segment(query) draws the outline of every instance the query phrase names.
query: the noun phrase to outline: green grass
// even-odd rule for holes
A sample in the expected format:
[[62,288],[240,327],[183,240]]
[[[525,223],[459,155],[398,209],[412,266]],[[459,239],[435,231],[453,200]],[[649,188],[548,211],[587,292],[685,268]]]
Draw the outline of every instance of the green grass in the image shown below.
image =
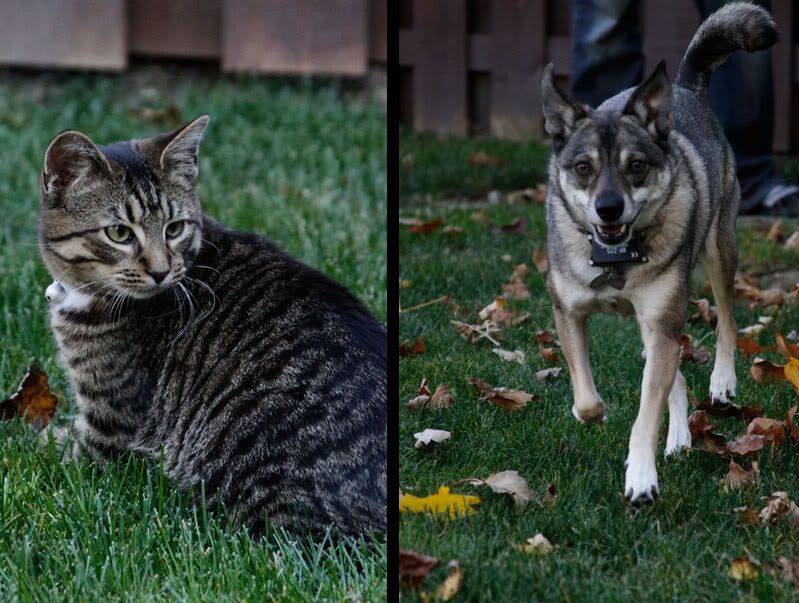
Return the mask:
[[[205,211],[227,225],[264,234],[299,259],[327,273],[353,290],[382,321],[386,316],[386,245],[385,114],[379,104],[360,96],[342,94],[334,82],[270,81],[254,78],[216,78],[203,75],[167,77],[148,72],[119,77],[89,76],[31,80],[23,78],[0,80],[0,146],[6,150],[0,174],[0,394],[12,394],[30,362],[37,359],[50,376],[51,387],[61,402],[56,421],[67,421],[72,414],[67,379],[56,358],[56,350],[47,323],[44,290],[51,280],[39,259],[35,243],[39,175],[45,149],[52,138],[64,128],[78,128],[100,143],[148,135],[178,126],[178,122],[151,124],[129,111],[134,106],[161,107],[173,101],[181,110],[185,121],[207,112],[212,119],[200,152],[199,192]],[[221,520],[195,508],[165,483],[159,467],[136,459],[112,464],[102,472],[89,463],[63,466],[54,451],[37,447],[17,422],[0,423],[0,600],[208,600],[233,601],[382,600],[386,593],[386,544],[315,544],[282,535],[256,542],[246,533],[224,533]]]
[[[543,274],[536,273],[529,258],[532,250],[544,247],[545,231],[543,205],[476,204],[459,207],[449,204],[402,210],[401,216],[442,217],[447,224],[465,227],[465,234],[453,237],[439,230],[422,236],[400,231],[400,276],[408,286],[399,290],[403,309],[446,295],[471,313],[468,318],[454,316],[451,306],[440,303],[400,314],[400,340],[424,336],[427,353],[400,360],[400,488],[421,497],[462,478],[515,469],[528,480],[538,499],[523,512],[516,511],[510,499],[485,489],[461,485],[454,490],[483,498],[476,515],[455,519],[403,513],[400,520],[400,547],[436,556],[442,563],[423,583],[422,590],[433,590],[447,574],[446,562],[457,558],[465,576],[459,601],[796,601],[797,592],[784,580],[767,574],[746,585],[727,577],[732,558],[751,555],[763,563],[780,557],[799,558],[799,531],[782,524],[769,527],[741,525],[732,509],[745,505],[762,509],[762,497],[780,489],[799,500],[799,443],[789,442],[777,449],[767,448],[756,457],[761,466],[761,484],[748,490],[725,493],[720,483],[728,465],[723,459],[696,452],[665,462],[662,456],[667,429],[662,428],[658,459],[661,495],[654,507],[632,515],[622,502],[623,466],[631,426],[638,409],[642,372],[641,341],[634,321],[599,315],[590,320],[590,354],[598,389],[610,408],[607,426],[579,425],[570,414],[572,395],[567,369],[552,382],[540,383],[532,375],[545,366],[532,335],[539,329],[555,330]],[[491,302],[518,262],[532,267],[527,280],[533,299],[510,301],[511,309],[532,314],[529,322],[503,330],[503,348],[524,350],[528,357],[524,366],[500,360],[486,343],[468,344],[449,323],[454,318],[477,323],[475,307]],[[763,405],[767,416],[781,419],[799,397],[786,385],[757,386],[747,375],[751,360],[737,354],[738,403]],[[515,414],[486,403],[478,403],[474,388],[465,381],[471,375],[495,385],[523,389],[540,397]],[[773,268],[796,266],[799,255],[783,252],[749,229],[741,233],[743,264]],[[421,378],[448,385],[456,404],[451,409],[410,413],[403,404],[416,393]],[[497,224],[508,223],[520,215],[531,219],[528,236],[495,234],[469,217],[479,207]],[[684,364],[682,368],[691,393],[701,400],[707,395],[712,365]],[[799,306],[782,306],[759,342],[773,343],[774,332],[799,328]],[[512,548],[540,531],[558,548],[547,557],[531,557]],[[449,429],[452,439],[424,450],[415,450],[413,434],[425,428]],[[767,311],[736,303],[735,314],[739,327],[752,324]],[[725,419],[718,430],[728,436],[744,431],[739,420]],[[701,338],[712,330],[707,324],[691,322],[685,331]],[[553,506],[543,502],[548,484],[555,485],[559,497]],[[413,602],[419,595],[405,588],[403,598]],[[715,342],[712,334],[703,341],[713,351]],[[696,287],[694,297],[711,296]]]

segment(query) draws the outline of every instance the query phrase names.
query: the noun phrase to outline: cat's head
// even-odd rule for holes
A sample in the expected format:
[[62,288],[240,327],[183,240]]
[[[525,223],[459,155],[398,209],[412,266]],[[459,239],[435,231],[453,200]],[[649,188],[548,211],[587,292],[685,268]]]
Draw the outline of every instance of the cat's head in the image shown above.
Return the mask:
[[200,248],[202,218],[200,204],[195,192],[198,147],[209,120],[208,116],[202,116],[174,132],[149,138],[98,146],[82,133],[70,130],[59,134],[47,149],[41,178],[39,240],[43,259],[53,277],[73,288],[81,287],[87,293],[120,293],[139,299],[150,297],[181,281]]

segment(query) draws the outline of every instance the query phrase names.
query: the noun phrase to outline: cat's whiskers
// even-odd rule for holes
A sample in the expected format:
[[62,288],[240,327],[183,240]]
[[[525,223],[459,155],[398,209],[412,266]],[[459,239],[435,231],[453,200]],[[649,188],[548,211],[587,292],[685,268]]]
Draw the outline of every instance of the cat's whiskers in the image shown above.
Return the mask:
[[210,309],[198,319],[198,322],[208,317],[213,311],[216,307],[217,303],[217,297],[215,293],[211,287],[207,284],[200,280],[192,277],[185,276],[186,279],[192,282],[195,282],[203,287],[208,290],[211,295],[212,299],[212,303]]

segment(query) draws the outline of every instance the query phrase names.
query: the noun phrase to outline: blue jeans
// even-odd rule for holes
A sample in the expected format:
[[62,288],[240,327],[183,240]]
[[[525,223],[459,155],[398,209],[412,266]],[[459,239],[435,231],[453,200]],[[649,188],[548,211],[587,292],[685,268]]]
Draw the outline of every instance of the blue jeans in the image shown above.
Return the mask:
[[[774,185],[783,183],[781,177],[777,174],[772,155],[773,103],[773,86],[770,50],[753,53],[736,52],[712,74],[709,92],[709,102],[722,125],[736,157],[736,168],[742,191],[741,214],[756,209]],[[573,97],[594,107],[618,92],[642,82],[644,62],[639,24],[640,0],[572,0],[572,65],[571,92]],[[703,19],[728,2],[724,0],[695,0]],[[757,2],[769,10],[769,0]]]

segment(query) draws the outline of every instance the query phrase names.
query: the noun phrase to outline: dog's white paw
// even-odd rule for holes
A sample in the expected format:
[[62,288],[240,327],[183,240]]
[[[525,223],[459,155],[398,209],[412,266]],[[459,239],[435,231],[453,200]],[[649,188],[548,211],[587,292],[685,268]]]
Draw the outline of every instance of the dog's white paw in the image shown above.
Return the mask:
[[581,423],[601,421],[604,422],[607,420],[607,406],[600,400],[596,400],[589,404],[583,404],[579,406],[575,403],[572,408],[572,415]]
[[659,493],[658,480],[654,459],[646,459],[641,455],[631,453],[626,463],[625,489],[625,500],[634,507],[653,504]]
[[731,403],[735,397],[737,382],[734,366],[716,363],[711,377],[710,386],[710,396],[712,404],[720,404],[722,405]]
[[682,414],[678,416],[670,416],[669,421],[669,426],[666,445],[664,453],[665,457],[676,455],[684,449],[689,448],[691,444],[691,436],[686,414]]

